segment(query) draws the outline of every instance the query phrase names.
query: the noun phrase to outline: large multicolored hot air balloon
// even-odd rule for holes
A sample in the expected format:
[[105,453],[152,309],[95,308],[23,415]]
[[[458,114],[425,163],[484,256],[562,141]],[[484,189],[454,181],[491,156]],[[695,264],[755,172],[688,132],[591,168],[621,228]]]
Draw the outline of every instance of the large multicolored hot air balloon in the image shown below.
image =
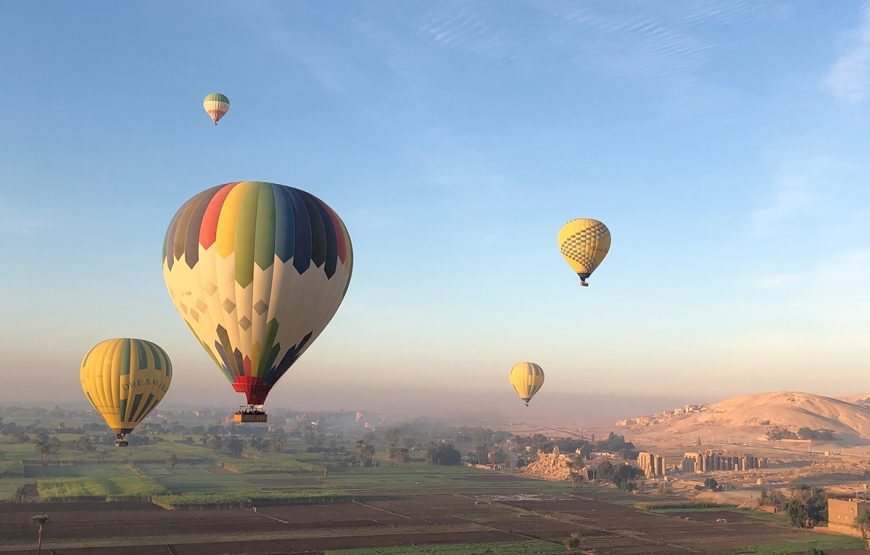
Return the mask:
[[122,447],[127,445],[125,438],[155,407],[162,399],[170,386],[172,375],[171,361],[165,351],[154,343],[140,339],[120,338],[102,341],[91,349],[82,361],[80,375],[83,390],[88,399],[116,435],[115,446]]
[[163,273],[170,296],[184,321],[235,389],[246,395],[248,407],[236,414],[236,421],[266,421],[261,407],[270,390],[326,327],[344,298],[351,277],[353,258],[350,238],[342,221],[327,204],[305,191],[271,183],[243,181],[213,187],[191,198],[178,211],[169,226],[164,242]]
[[513,366],[509,374],[509,381],[519,396],[527,406],[532,397],[534,396],[544,383],[544,373],[542,369],[538,364],[530,362],[519,362]]
[[588,286],[586,280],[601,263],[607,254],[611,244],[611,236],[607,227],[601,222],[594,219],[580,218],[569,221],[560,229],[557,240],[561,253],[570,266],[580,278],[582,286]]
[[230,104],[228,98],[224,95],[220,93],[210,93],[203,99],[203,107],[214,122],[215,125],[228,112]]

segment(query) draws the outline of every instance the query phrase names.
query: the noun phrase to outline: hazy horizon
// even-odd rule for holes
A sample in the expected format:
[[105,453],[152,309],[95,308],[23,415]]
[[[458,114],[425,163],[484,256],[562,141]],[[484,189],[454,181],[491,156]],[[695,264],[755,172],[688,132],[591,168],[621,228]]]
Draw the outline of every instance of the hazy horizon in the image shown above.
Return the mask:
[[[323,199],[343,218],[354,246],[354,271],[345,300],[324,332],[277,386],[265,406],[338,406],[455,411],[472,405],[501,419],[643,413],[667,401],[709,401],[757,391],[796,390],[829,395],[865,390],[860,381],[870,359],[870,135],[870,6],[866,3],[685,1],[672,4],[577,2],[354,3],[326,8],[316,3],[9,3],[0,26],[10,48],[0,50],[0,66],[10,78],[2,89],[0,244],[8,268],[0,277],[6,295],[0,337],[6,372],[0,402],[81,398],[79,363],[91,347],[109,336],[152,340],[167,350],[177,372],[165,403],[206,400],[232,407],[242,403],[179,318],[161,279],[161,248],[167,225],[183,202],[208,186],[253,178],[299,187]],[[608,225],[614,240],[608,257],[583,289],[560,255],[555,236],[562,224],[575,217],[595,217]],[[544,389],[526,410],[506,382],[509,368],[521,359],[539,363],[547,374]],[[217,90],[230,97],[231,110],[216,128],[201,108],[202,97]]]
[[[429,388],[425,389],[405,388],[397,390],[370,389],[361,396],[357,391],[340,389],[326,390],[315,387],[305,388],[306,395],[297,397],[290,395],[291,388],[278,385],[266,406],[267,412],[283,410],[311,411],[360,410],[392,418],[411,419],[417,416],[473,425],[503,426],[513,422],[524,421],[550,425],[571,423],[580,426],[612,425],[617,419],[666,410],[688,403],[713,401],[708,398],[682,400],[678,397],[641,397],[609,395],[576,394],[542,391],[526,408],[512,390],[486,392],[478,390],[467,391]],[[208,387],[197,395],[186,395],[174,385],[158,408],[169,410],[181,410],[210,408],[230,414],[243,402],[243,398],[227,388],[218,375]],[[85,409],[90,407],[86,399],[77,393],[50,397],[39,391],[0,392],[0,406],[37,406],[48,408],[55,406]]]
[[[709,404],[719,402],[731,397],[700,396],[643,397],[626,395],[571,394],[554,392],[542,393],[527,407],[513,397],[513,392],[502,392],[485,395],[480,392],[408,389],[398,392],[372,391],[361,397],[352,391],[322,397],[316,394],[293,400],[277,394],[267,407],[267,412],[296,411],[363,411],[384,417],[393,422],[425,418],[456,425],[480,426],[509,429],[519,424],[533,426],[567,426],[571,428],[599,428],[613,426],[617,420],[660,413],[689,404]],[[180,410],[210,409],[230,416],[239,404],[240,396],[215,388],[214,395],[203,396],[209,401],[187,401],[181,396],[166,397],[158,409],[169,411]],[[12,398],[0,392],[0,407],[26,406],[50,409],[56,406],[70,409],[87,410],[91,407],[86,400],[77,395],[53,399],[20,398],[18,403]],[[866,393],[860,391],[825,396],[839,399]],[[765,393],[769,391],[747,391],[734,397]]]

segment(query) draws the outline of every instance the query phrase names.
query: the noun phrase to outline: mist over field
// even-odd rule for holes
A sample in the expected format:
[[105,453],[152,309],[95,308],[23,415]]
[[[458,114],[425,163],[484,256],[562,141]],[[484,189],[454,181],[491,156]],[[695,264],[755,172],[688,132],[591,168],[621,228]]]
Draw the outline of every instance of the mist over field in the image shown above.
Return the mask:
[[[610,426],[618,419],[669,410],[689,402],[704,402],[708,399],[650,398],[623,397],[612,395],[578,395],[549,392],[539,394],[528,408],[517,402],[512,391],[489,394],[455,391],[384,390],[380,388],[361,392],[336,392],[325,395],[307,394],[287,401],[277,394],[270,402],[270,408],[307,411],[361,410],[381,415],[393,421],[412,420],[416,418],[433,419],[456,425],[477,425],[509,430],[511,425],[546,426],[593,427]],[[236,395],[215,393],[207,403],[181,400],[177,397],[164,401],[159,407],[166,409],[210,408],[225,411],[230,414],[238,408],[239,399]],[[58,396],[56,400],[21,397],[16,402],[14,394],[0,397],[0,406],[38,406],[48,408],[56,406],[85,409],[89,407],[86,401],[74,396]]]

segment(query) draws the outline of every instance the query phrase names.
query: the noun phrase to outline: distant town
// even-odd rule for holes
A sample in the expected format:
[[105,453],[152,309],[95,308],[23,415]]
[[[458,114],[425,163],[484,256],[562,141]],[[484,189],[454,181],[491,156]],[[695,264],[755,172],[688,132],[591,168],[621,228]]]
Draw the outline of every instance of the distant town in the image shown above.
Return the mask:
[[671,411],[664,411],[656,415],[648,416],[642,416],[618,420],[616,423],[617,426],[643,425],[652,425],[666,422],[672,418],[687,414],[702,412],[704,409],[704,405],[692,404],[687,404],[682,407],[675,408]]

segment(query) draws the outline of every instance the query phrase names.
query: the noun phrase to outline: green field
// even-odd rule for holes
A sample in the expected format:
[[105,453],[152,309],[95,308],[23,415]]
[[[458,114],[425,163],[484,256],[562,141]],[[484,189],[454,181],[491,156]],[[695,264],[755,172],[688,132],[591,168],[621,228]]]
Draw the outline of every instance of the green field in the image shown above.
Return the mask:
[[186,493],[170,495],[154,495],[153,502],[168,508],[220,507],[251,506],[277,504],[287,505],[294,504],[322,504],[347,500],[351,498],[343,493],[324,490],[304,490],[296,491],[281,490],[277,491],[267,491],[223,493]]
[[258,503],[327,501],[357,495],[423,492],[527,489],[532,482],[539,491],[570,491],[566,483],[506,479],[502,474],[459,466],[438,467],[419,462],[396,465],[381,460],[373,467],[347,466],[334,456],[305,452],[305,443],[300,440],[287,441],[283,452],[260,452],[252,456],[235,457],[197,444],[183,443],[184,434],[166,435],[169,439],[150,445],[120,449],[100,444],[87,453],[71,448],[80,435],[60,432],[51,436],[62,441],[65,448],[43,458],[33,443],[10,443],[5,437],[0,444],[0,473],[7,472],[9,477],[0,478],[0,499],[10,499],[23,484],[35,484],[39,501],[147,499],[152,497],[163,506],[248,506]]
[[7,500],[12,499],[15,494],[19,489],[21,487],[31,482],[32,481],[25,478],[6,478],[4,479],[0,479],[0,500]]
[[637,509],[656,512],[670,512],[689,511],[712,510],[724,510],[737,509],[732,505],[724,505],[706,502],[678,501],[672,501],[668,502],[637,502],[630,505]]
[[4,475],[9,474],[17,476],[20,476],[24,474],[24,468],[23,463],[19,460],[0,460],[0,475]]
[[320,465],[300,461],[294,453],[293,457],[280,453],[263,453],[254,459],[240,458],[232,458],[228,456],[219,456],[214,459],[216,463],[226,470],[233,472],[249,474],[301,473],[316,473],[322,470]]
[[125,476],[108,478],[62,478],[39,480],[38,485],[39,497],[41,501],[69,501],[79,499],[102,499],[109,500],[132,499],[147,499],[166,492],[164,488],[153,480],[143,476]]
[[326,482],[331,486],[354,493],[400,493],[412,491],[466,491],[483,492],[494,489],[500,490],[527,489],[532,482],[536,490],[544,492],[573,491],[568,482],[555,482],[524,480],[505,481],[504,475],[492,471],[472,469],[462,466],[439,467],[420,463],[411,463],[403,465],[383,465],[367,468],[352,468],[329,474]]
[[807,553],[813,548],[825,551],[829,550],[862,549],[867,547],[866,541],[854,537],[817,534],[810,538],[774,544],[755,545],[738,548],[735,553],[743,555],[781,555],[797,553]]

